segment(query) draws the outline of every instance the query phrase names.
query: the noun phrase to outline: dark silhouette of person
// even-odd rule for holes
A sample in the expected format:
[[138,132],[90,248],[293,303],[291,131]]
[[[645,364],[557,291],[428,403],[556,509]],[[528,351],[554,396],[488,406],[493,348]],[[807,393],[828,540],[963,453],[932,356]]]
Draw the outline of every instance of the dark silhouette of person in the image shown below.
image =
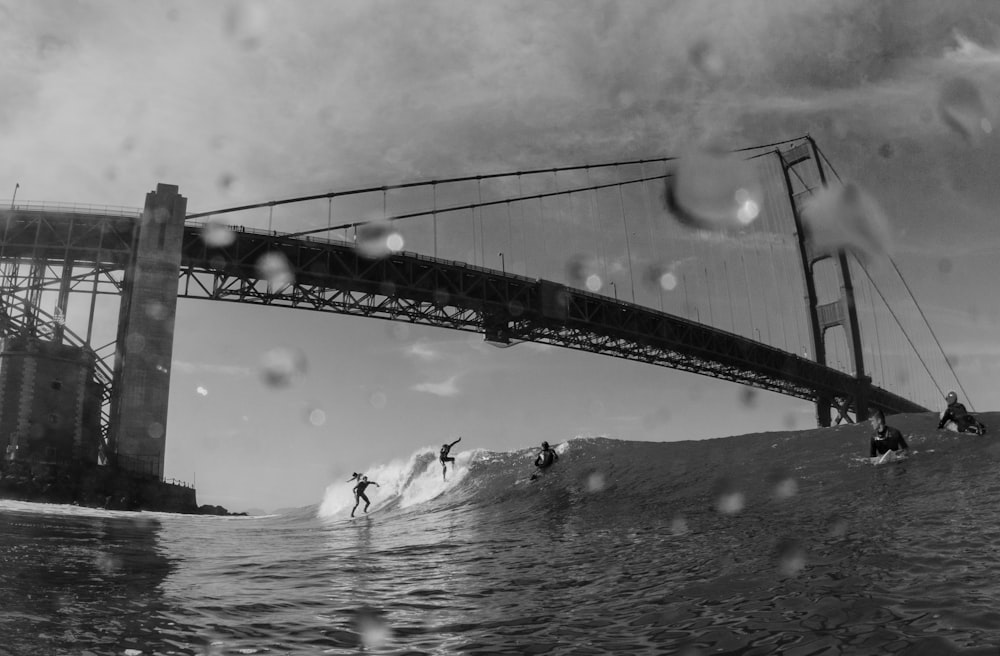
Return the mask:
[[367,476],[360,476],[354,473],[354,477],[357,477],[358,481],[352,491],[355,493],[355,503],[350,515],[352,518],[362,498],[367,503],[363,509],[366,514],[371,502],[365,494],[365,489],[370,485],[375,485],[376,487],[380,487],[378,483],[373,481],[369,481]]
[[461,440],[461,436],[456,440],[449,444],[443,444],[440,451],[439,459],[442,465],[443,480],[446,480],[447,464],[449,462],[455,463],[455,457],[449,457],[449,453],[452,447]]
[[[948,428],[963,433],[968,433],[982,435],[986,433],[986,427],[971,414],[962,403],[958,402],[957,395],[954,391],[949,391],[945,398],[948,405],[941,415],[938,426],[938,430]],[[949,423],[955,427],[950,428]]]
[[532,475],[531,480],[537,479],[540,473],[550,467],[558,461],[558,455],[555,450],[550,447],[548,441],[543,441],[541,445],[542,449],[537,456],[534,463],[539,471]]
[[904,451],[909,448],[900,431],[885,424],[884,412],[876,409],[873,413],[870,421],[875,432],[870,441],[870,457],[875,457],[886,453],[890,451]]

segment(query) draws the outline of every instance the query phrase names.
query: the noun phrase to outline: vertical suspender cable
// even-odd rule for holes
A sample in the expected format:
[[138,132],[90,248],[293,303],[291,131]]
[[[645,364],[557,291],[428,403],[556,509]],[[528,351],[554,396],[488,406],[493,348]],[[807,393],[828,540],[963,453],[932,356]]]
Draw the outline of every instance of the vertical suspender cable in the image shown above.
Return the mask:
[[433,209],[432,217],[433,239],[433,253],[436,258],[438,255],[437,226],[437,216],[436,189],[437,181],[432,182],[432,211]]
[[630,285],[632,292],[632,302],[636,303],[635,294],[635,288],[629,237],[628,232],[628,228],[624,206],[621,178],[619,168],[616,164],[615,170],[618,181],[617,187],[619,194],[621,214],[625,233],[626,247],[626,254],[628,262],[628,266],[630,281]]
[[600,226],[599,213],[598,192],[591,181],[590,169],[589,165],[586,169],[587,183],[593,193],[590,201],[591,209],[595,232],[595,239],[600,253],[604,276],[602,286],[607,285],[609,281],[607,258],[604,248],[604,240],[601,233]]

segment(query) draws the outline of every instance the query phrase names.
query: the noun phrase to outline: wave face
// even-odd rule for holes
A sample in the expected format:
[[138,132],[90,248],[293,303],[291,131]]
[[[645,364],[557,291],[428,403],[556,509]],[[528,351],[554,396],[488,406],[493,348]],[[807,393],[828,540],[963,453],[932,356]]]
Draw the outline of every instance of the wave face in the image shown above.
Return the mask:
[[[371,513],[350,518],[352,484],[334,480],[318,505],[264,518],[176,516],[0,502],[0,611],[0,632],[10,653],[315,654],[397,653],[418,654],[745,654],[979,655],[1000,653],[1000,557],[1000,439],[935,431],[938,418],[930,414],[889,417],[904,434],[913,452],[904,460],[874,467],[868,456],[868,425],[665,443],[631,442],[602,438],[573,439],[556,446],[561,460],[536,481],[530,480],[537,448],[504,453],[464,449],[443,481],[435,447],[364,472],[381,487],[370,487]],[[1000,426],[1000,415],[980,415],[990,428]]]

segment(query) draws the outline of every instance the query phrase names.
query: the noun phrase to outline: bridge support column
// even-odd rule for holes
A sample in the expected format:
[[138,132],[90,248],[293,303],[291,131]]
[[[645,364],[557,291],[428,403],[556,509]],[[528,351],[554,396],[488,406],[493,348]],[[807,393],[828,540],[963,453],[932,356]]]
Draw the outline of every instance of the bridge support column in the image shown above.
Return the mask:
[[135,473],[163,477],[169,384],[177,294],[186,212],[186,200],[174,185],[158,184],[156,191],[148,194],[133,246],[131,261],[125,272],[119,317],[111,410],[111,441],[119,467]]

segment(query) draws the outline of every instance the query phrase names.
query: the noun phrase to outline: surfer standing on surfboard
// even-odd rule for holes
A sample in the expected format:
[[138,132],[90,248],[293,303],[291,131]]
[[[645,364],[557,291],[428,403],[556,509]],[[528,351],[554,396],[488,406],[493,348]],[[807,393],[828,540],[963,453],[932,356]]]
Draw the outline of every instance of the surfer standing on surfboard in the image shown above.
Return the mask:
[[907,450],[908,446],[899,430],[885,424],[885,420],[884,413],[880,410],[876,409],[873,413],[870,421],[875,432],[870,441],[870,457],[875,457],[886,453],[890,451]]
[[368,485],[375,485],[376,487],[380,487],[378,483],[368,480],[367,476],[365,476],[354,473],[351,480],[357,479],[359,481],[352,490],[355,495],[355,504],[351,512],[351,517],[354,517],[354,513],[360,502],[360,499],[364,499],[366,504],[363,510],[367,514],[370,501],[364,492]]
[[443,480],[446,480],[447,464],[449,462],[455,463],[455,458],[449,456],[450,450],[462,439],[461,436],[456,440],[449,444],[443,444],[440,451],[439,459],[442,464],[443,472]]

